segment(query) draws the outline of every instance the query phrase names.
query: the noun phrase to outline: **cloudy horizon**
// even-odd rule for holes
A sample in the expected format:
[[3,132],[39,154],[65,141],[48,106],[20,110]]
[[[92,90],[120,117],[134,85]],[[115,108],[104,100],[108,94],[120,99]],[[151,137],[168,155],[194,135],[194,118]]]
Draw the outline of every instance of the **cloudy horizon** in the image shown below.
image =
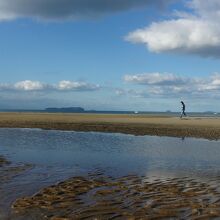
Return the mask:
[[179,104],[180,100],[185,100],[189,111],[215,111],[220,112],[220,105],[217,101],[220,97],[220,31],[219,18],[220,4],[219,0],[183,0],[159,0],[155,1],[149,0],[110,0],[80,0],[62,0],[30,1],[22,0],[15,1],[9,0],[0,0],[0,32],[1,36],[0,51],[1,68],[0,89],[0,109],[10,108],[39,109],[49,107],[81,106],[86,109],[109,110],[156,111],[164,111],[168,110],[177,111],[181,108]]

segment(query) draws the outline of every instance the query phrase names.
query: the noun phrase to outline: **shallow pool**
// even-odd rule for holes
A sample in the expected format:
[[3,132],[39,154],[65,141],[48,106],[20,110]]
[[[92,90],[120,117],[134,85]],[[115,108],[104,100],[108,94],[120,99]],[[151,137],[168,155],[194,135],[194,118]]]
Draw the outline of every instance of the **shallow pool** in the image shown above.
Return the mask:
[[[54,131],[35,129],[0,129],[0,154],[13,163],[9,166],[27,166],[24,170],[17,172],[10,176],[0,181],[0,191],[1,195],[0,202],[0,217],[5,215],[5,210],[9,210],[10,205],[16,198],[35,193],[39,189],[72,176],[81,175],[85,174],[94,170],[98,170],[109,175],[116,176],[124,176],[130,174],[135,174],[145,176],[153,179],[158,178],[162,179],[172,177],[191,177],[208,181],[213,180],[220,175],[220,141],[212,141],[201,139],[146,136],[138,136],[119,134],[86,132]],[[6,175],[10,172],[9,168],[0,167],[0,174],[2,177]]]

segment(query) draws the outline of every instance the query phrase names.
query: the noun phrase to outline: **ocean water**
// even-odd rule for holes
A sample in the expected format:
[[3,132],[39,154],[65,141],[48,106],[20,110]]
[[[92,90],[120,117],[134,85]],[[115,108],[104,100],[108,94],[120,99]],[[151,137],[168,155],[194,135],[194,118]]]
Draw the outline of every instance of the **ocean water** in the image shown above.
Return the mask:
[[[149,178],[187,177],[191,177],[208,181],[213,178],[220,176],[220,141],[211,141],[203,139],[162,137],[150,136],[137,136],[121,134],[86,132],[56,131],[36,129],[6,129],[2,128],[0,131],[0,154],[8,160],[12,162],[11,166],[21,166],[25,164],[28,168],[23,172],[17,173],[4,181],[0,181],[0,214],[5,210],[9,210],[11,203],[18,197],[32,194],[44,187],[73,176],[82,175],[97,170],[112,176],[124,176],[130,174],[135,174],[145,176]],[[7,175],[7,170],[0,167],[0,177]]]

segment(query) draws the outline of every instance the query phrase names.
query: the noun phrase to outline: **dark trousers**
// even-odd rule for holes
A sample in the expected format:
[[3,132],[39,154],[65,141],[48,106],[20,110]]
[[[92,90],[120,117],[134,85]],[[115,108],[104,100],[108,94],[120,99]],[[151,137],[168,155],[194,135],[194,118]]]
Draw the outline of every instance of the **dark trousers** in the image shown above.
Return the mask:
[[180,117],[181,119],[183,116],[187,116],[185,112],[185,109],[183,109]]

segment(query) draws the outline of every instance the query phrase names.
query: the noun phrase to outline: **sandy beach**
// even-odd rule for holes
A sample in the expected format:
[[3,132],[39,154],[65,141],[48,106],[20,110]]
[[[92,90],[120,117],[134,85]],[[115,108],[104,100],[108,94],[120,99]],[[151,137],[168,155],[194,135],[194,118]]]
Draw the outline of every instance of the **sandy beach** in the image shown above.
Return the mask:
[[159,115],[128,115],[94,114],[83,114],[41,113],[0,113],[0,127],[15,128],[36,128],[60,130],[87,131],[107,132],[131,134],[136,135],[156,135],[161,136],[184,137],[191,137],[213,139],[220,139],[220,118],[186,117],[188,118],[181,119],[177,117],[170,117]]

